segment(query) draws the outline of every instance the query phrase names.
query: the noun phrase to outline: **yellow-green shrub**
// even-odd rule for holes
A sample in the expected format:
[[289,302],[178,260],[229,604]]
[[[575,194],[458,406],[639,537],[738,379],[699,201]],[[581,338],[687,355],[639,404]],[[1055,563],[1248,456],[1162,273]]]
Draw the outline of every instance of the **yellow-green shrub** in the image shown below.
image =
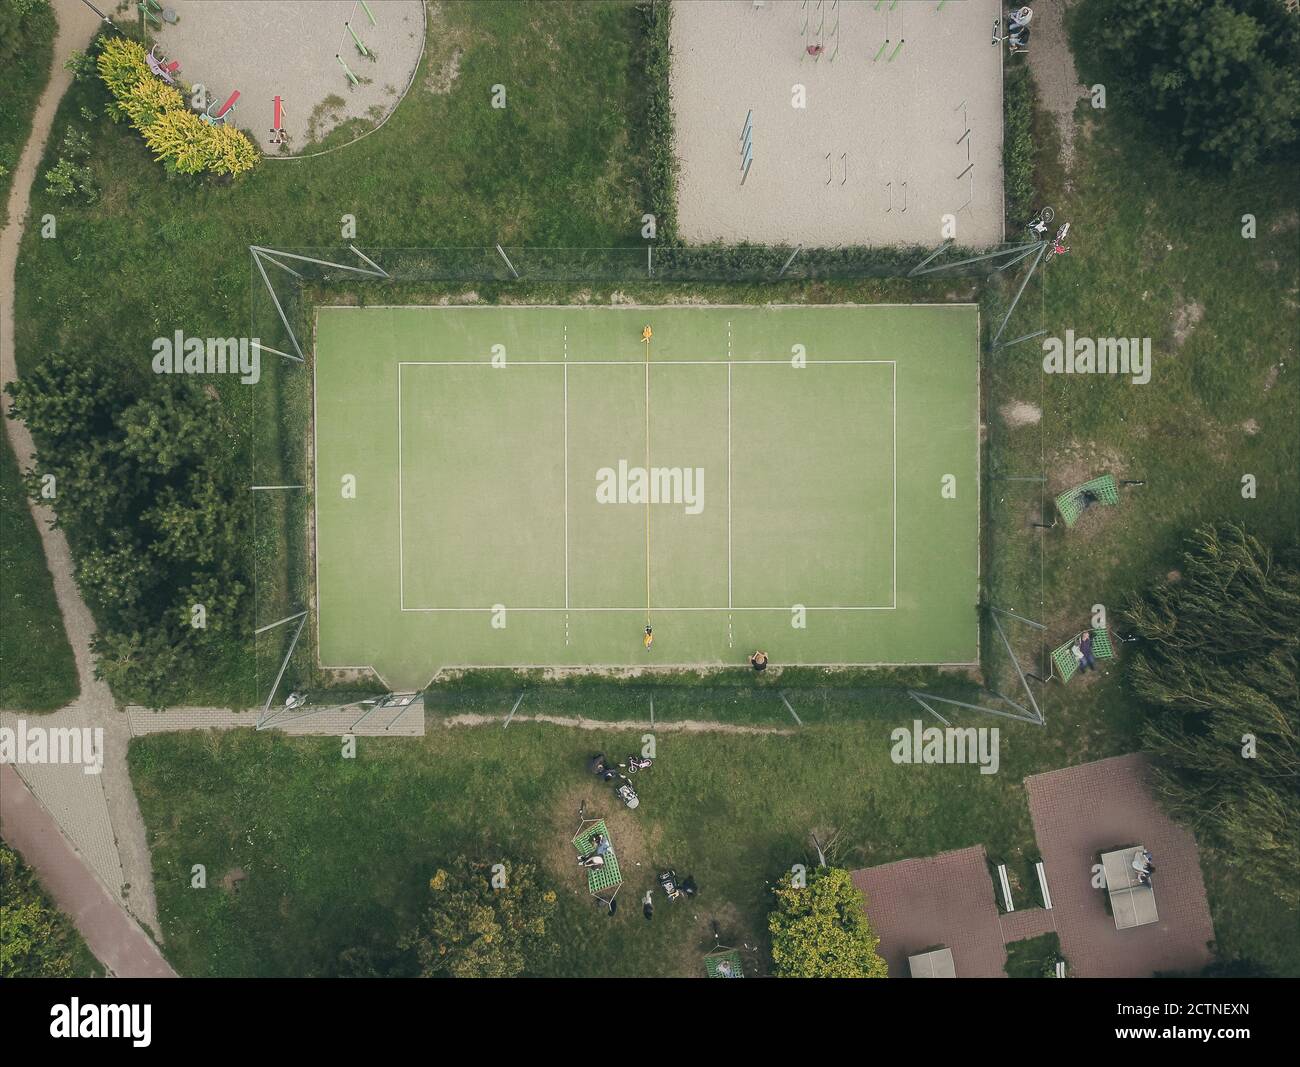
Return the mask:
[[156,78],[150,78],[134,86],[122,100],[120,105],[136,128],[142,131],[155,122],[166,112],[186,110],[182,96],[177,89]]
[[115,99],[108,107],[108,115],[116,122],[128,116],[121,102],[139,85],[153,77],[147,62],[145,49],[139,44],[126,38],[115,37],[105,39],[97,61],[97,66],[102,79]]
[[208,142],[209,159],[207,169],[215,173],[235,175],[251,169],[258,161],[258,152],[254,145],[241,131],[229,126],[210,127]]
[[198,173],[205,170],[209,159],[208,142],[211,130],[198,116],[188,110],[167,111],[154,122],[141,130],[147,144],[157,158],[170,170],[186,174]]
[[100,75],[114,97],[107,110],[114,122],[127,118],[142,135],[157,159],[172,172],[190,174],[204,172],[233,175],[248,171],[258,162],[259,154],[252,142],[239,130],[229,126],[212,126],[188,109],[180,92],[155,76],[149,66],[146,51],[140,44],[125,38],[106,38],[96,62]]

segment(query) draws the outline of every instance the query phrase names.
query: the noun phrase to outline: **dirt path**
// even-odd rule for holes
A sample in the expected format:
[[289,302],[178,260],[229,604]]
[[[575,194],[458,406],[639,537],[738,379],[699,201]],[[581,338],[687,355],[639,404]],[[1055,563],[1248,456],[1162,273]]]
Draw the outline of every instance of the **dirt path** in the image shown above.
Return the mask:
[[1079,99],[1087,93],[1080,81],[1063,21],[1073,0],[1039,0],[1033,6],[1032,36],[1028,57],[1041,102],[1055,118],[1059,134],[1067,188],[1072,186],[1072,173],[1077,125],[1073,112]]
[[[25,778],[47,814],[52,814],[81,860],[83,874],[96,873],[114,898],[158,935],[150,856],[144,826],[129,777],[126,759],[130,733],[107,685],[95,679],[91,643],[96,623],[75,585],[73,562],[64,533],[49,526],[54,516],[46,506],[31,506],[42,542],[68,638],[75,656],[80,686],[79,698],[53,716],[41,716],[43,726],[103,727],[105,747],[104,773],[89,777],[77,766],[26,768]],[[9,223],[0,234],[0,387],[15,379],[14,302],[17,257],[29,211],[30,194],[60,100],[72,82],[63,64],[74,49],[87,47],[99,20],[80,0],[51,0],[58,22],[50,80],[36,107],[31,135],[16,168],[8,206]],[[5,428],[21,469],[34,467],[34,443],[25,425],[5,417]],[[92,948],[100,936],[98,931],[81,929]],[[5,824],[16,826],[31,808],[24,808]],[[17,715],[4,712],[0,722],[12,727]],[[100,923],[103,911],[94,909],[83,914]],[[3,396],[0,407],[8,415],[9,397]],[[136,928],[136,937],[149,940]]]
[[510,724],[536,722],[588,730],[619,730],[696,733],[721,733],[737,735],[790,735],[796,732],[793,728],[767,727],[698,720],[657,721],[641,720],[613,721],[541,714],[534,715],[522,714],[511,717],[495,715],[461,714],[440,720],[445,727],[479,726],[504,724],[508,720]]

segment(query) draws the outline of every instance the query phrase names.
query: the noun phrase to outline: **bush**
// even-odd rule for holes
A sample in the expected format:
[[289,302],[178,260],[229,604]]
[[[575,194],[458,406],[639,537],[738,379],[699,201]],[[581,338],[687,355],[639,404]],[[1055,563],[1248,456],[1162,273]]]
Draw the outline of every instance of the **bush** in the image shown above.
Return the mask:
[[1011,229],[1018,229],[1028,223],[1034,210],[1034,203],[1036,198],[1033,131],[1034,85],[1031,73],[1026,65],[1018,65],[1007,74],[1004,90],[1005,127],[1004,132],[1004,177],[1006,218]]
[[648,83],[647,122],[649,146],[649,187],[650,211],[655,215],[657,239],[660,244],[676,243],[675,210],[677,160],[675,154],[669,75],[671,63],[670,44],[671,7],[667,2],[655,3],[645,0],[640,7],[644,33],[642,49],[645,60],[645,76]]
[[888,976],[887,966],[876,950],[880,940],[868,923],[863,895],[852,882],[849,871],[837,868],[821,867],[808,872],[806,886],[795,887],[788,872],[773,888],[777,906],[769,917],[773,973],[779,977],[883,978]]
[[243,133],[229,126],[212,126],[188,109],[179,91],[154,76],[148,65],[147,54],[142,46],[126,38],[109,38],[104,40],[97,62],[99,74],[115,99],[108,105],[108,113],[114,121],[128,120],[143,136],[149,148],[169,172],[184,174],[213,173],[223,175],[235,175],[251,169],[259,161],[256,148]]

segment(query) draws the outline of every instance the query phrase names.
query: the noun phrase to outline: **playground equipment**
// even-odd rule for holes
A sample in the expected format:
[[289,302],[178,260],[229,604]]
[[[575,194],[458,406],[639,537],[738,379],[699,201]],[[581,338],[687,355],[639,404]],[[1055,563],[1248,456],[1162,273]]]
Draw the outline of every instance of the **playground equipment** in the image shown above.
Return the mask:
[[159,52],[159,45],[155,44],[146,56],[146,60],[153,73],[170,85],[176,85],[175,74],[179,71],[180,65],[178,61],[168,62],[167,58]]
[[143,0],[137,4],[140,26],[142,32],[146,27],[157,29],[161,28],[163,9],[158,0]]
[[213,107],[217,105],[215,98],[200,116],[203,122],[209,125],[216,126],[223,125],[228,121],[235,104],[241,95],[237,89],[217,109],[214,114]]
[[[589,893],[613,912],[615,897],[623,882],[616,854],[611,842],[609,847],[604,853],[604,863],[598,866],[591,866],[586,868]],[[609,842],[609,835],[604,819],[583,819],[572,840],[580,861],[596,852],[594,838],[599,835]]]
[[365,58],[374,59],[374,55],[366,46],[353,29],[350,22],[345,21],[344,25],[352,39],[355,46],[360,54]]
[[342,67],[351,87],[357,87],[360,83],[356,75],[352,72],[340,54],[336,54],[336,59]]
[[753,159],[753,145],[752,141],[753,129],[753,112],[751,108],[747,114],[742,130],[740,145],[741,162],[740,166],[741,172],[741,186],[745,183]]

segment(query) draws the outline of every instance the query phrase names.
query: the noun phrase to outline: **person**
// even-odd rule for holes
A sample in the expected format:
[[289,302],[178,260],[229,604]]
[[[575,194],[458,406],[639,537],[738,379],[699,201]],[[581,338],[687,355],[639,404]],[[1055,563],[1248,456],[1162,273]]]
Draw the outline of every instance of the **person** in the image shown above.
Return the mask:
[[1139,871],[1137,876],[1139,884],[1146,886],[1151,886],[1151,877],[1150,872],[1143,870],[1144,871]]
[[1083,655],[1083,664],[1081,669],[1096,668],[1096,660],[1092,650],[1092,636],[1091,631],[1086,631],[1080,636],[1079,643],[1080,649]]
[[1008,19],[1010,27],[1014,30],[1023,26],[1027,26],[1032,19],[1033,15],[1032,8],[1027,5],[1022,7],[1017,11],[1008,13]]
[[1010,47],[1011,51],[1020,51],[1027,50],[1030,37],[1030,28],[1026,25],[1012,28],[1009,38]]
[[1086,670],[1084,656],[1078,640],[1072,646],[1070,650],[1076,662],[1077,669],[1080,671]]
[[720,976],[724,978],[733,978],[732,966],[728,960],[720,960],[717,965],[717,971]]
[[692,875],[687,877],[680,882],[679,886],[682,892],[688,897],[692,897],[696,895],[697,891],[697,885]]
[[825,49],[824,45],[818,44],[814,45],[808,45],[806,49],[808,55],[818,57],[824,53]]
[[654,909],[652,890],[647,890],[643,899],[643,912],[644,918],[648,921],[652,920]]
[[641,337],[642,342],[649,343],[653,335],[653,332],[651,326],[647,324],[644,328]]
[[1078,501],[1081,510],[1085,510],[1098,502],[1100,498],[1091,490],[1086,489],[1079,492]]
[[755,652],[750,656],[749,661],[753,669],[758,672],[764,671],[768,664],[768,656],[766,652],[760,650]]
[[648,624],[644,627],[644,633],[643,642],[645,649],[649,650],[653,643],[654,639],[652,627]]
[[610,851],[610,843],[607,837],[601,834],[595,834],[592,840],[595,854],[604,857]]

